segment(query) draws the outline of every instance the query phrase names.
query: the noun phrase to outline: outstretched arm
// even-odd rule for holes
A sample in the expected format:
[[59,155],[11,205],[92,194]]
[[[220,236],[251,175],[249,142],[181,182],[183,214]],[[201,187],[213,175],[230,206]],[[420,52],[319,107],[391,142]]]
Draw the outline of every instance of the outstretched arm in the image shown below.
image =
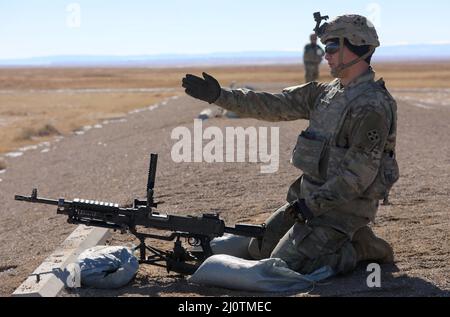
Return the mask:
[[237,113],[243,117],[250,117],[268,121],[288,121],[302,119],[309,119],[311,110],[314,106],[315,102],[318,97],[326,88],[326,84],[320,84],[316,82],[312,82],[304,85],[283,89],[282,93],[275,94],[263,92],[256,92],[245,89],[240,89],[232,90],[222,89],[220,96],[215,103],[219,106]]
[[202,78],[189,74],[183,79],[183,85],[187,94],[193,97],[210,103],[214,103],[226,109],[237,113],[242,117],[249,117],[269,121],[284,121],[302,119],[309,119],[311,110],[315,104],[316,100],[324,91],[328,84],[313,82],[299,86],[284,89],[282,93],[274,94],[263,92],[256,92],[245,89],[230,90],[221,88],[217,80],[204,72]]

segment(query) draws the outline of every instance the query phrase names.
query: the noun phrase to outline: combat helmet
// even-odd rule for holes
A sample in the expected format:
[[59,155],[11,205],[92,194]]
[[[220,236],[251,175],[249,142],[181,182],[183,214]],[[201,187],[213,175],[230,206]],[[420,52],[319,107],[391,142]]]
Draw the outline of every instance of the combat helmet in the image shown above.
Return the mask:
[[329,23],[322,25],[320,34],[317,34],[324,45],[328,40],[342,37],[347,39],[352,45],[359,46],[367,45],[375,47],[375,48],[380,46],[378,35],[374,26],[366,17],[359,15],[343,15],[338,17]]
[[[351,66],[373,54],[376,48],[380,46],[378,35],[374,26],[366,17],[359,15],[352,14],[339,16],[329,23],[324,23],[321,25],[322,20],[328,20],[329,16],[321,16],[320,12],[314,13],[314,18],[317,24],[314,30],[320,40],[324,44],[330,40],[338,39],[341,47],[343,47],[345,38],[350,44],[357,46],[367,46],[371,49],[364,55],[355,60],[350,63],[344,65],[340,65],[339,69],[341,70]],[[340,52],[340,60],[342,60],[342,49]]]

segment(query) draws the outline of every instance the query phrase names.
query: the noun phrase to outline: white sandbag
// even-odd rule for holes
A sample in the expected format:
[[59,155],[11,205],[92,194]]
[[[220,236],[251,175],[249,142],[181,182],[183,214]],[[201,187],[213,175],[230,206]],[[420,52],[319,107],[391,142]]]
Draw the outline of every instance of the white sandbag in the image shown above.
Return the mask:
[[265,259],[258,261],[246,260],[227,255],[213,255],[206,260],[188,280],[189,282],[208,286],[220,287],[237,290],[261,292],[282,292],[303,291],[309,289],[314,283],[325,279],[333,275],[333,270],[329,267],[324,267],[308,275],[303,275],[288,268],[287,264],[283,260],[276,258]]
[[77,263],[80,267],[81,273],[81,285],[96,288],[104,288],[108,289],[121,287],[129,283],[134,277],[138,269],[139,265],[137,258],[134,256],[132,250],[126,247],[118,246],[97,246],[86,250],[79,255]]
[[224,254],[234,256],[240,258],[247,259],[251,259],[248,248],[251,238],[247,237],[234,235],[230,234],[226,234],[212,240],[211,240],[210,244],[213,254]]
[[200,113],[197,118],[202,120],[206,120],[206,119],[219,117],[223,116],[225,110],[217,106],[212,106],[209,108],[207,108],[203,110]]

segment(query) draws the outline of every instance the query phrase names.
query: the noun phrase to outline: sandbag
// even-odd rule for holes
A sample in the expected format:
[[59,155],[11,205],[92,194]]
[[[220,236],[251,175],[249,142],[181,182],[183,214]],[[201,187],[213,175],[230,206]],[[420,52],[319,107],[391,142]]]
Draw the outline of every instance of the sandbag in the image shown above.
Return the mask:
[[134,277],[137,272],[139,265],[138,259],[134,256],[132,250],[126,247],[118,246],[97,246],[86,250],[79,255],[77,262],[80,268],[81,280],[81,284],[85,286],[104,289],[119,288],[129,283]]
[[271,258],[258,261],[243,259],[223,254],[221,255],[214,255],[205,260],[202,264],[192,276],[188,278],[188,282],[208,286],[220,287],[229,289],[259,292],[281,292],[304,291],[312,287],[315,282],[321,281],[334,275],[333,269],[327,266],[317,270],[311,274],[303,275],[288,268],[287,264],[282,260],[278,258]]
[[250,237],[239,236],[231,234],[224,234],[223,236],[215,238],[211,240],[210,244],[213,254],[224,254],[234,256],[240,258],[247,259],[251,259],[248,249],[249,244],[251,239]]

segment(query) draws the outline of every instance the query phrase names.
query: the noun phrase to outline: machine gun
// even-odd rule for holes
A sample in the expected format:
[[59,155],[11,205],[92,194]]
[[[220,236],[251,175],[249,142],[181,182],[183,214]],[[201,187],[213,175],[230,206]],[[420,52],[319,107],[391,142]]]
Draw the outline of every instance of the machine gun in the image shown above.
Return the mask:
[[[44,198],[38,198],[37,189],[33,189],[31,196],[15,195],[16,200],[57,206],[57,214],[68,215],[67,223],[107,228],[118,230],[122,233],[130,232],[141,242],[135,249],[139,249],[140,257],[139,262],[167,268],[167,272],[174,271],[181,274],[193,274],[202,261],[213,254],[209,243],[213,238],[222,236],[226,233],[242,236],[257,238],[261,242],[266,225],[237,224],[233,227],[226,226],[224,221],[216,214],[204,214],[200,216],[181,216],[161,214],[151,209],[157,208],[158,202],[154,201],[154,189],[157,161],[157,154],[151,154],[148,180],[147,185],[147,200],[135,199],[132,208],[119,207],[119,204],[91,200],[79,199],[69,201],[62,198],[55,200]],[[167,241],[174,241],[173,251],[165,251],[155,248],[146,244],[146,239],[157,239]],[[173,232],[167,236],[159,235],[138,231],[138,227],[148,228]],[[189,245],[196,247],[201,246],[201,251],[188,252],[182,244],[181,238],[186,238]],[[151,252],[150,256],[146,256],[146,251]]]

